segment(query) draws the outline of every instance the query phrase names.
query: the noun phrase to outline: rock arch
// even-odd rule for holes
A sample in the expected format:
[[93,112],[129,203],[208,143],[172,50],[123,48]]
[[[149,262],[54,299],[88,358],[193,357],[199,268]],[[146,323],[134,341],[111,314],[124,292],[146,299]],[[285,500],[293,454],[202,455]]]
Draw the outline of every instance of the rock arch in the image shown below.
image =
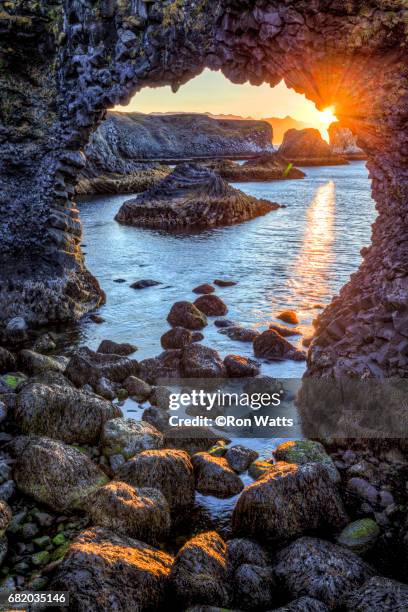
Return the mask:
[[231,81],[277,84],[283,77],[288,85],[314,101],[319,108],[334,105],[341,124],[352,129],[366,153],[379,216],[373,228],[372,245],[363,251],[363,264],[319,319],[308,362],[310,374],[406,374],[408,359],[408,239],[406,211],[408,204],[408,56],[407,52],[408,6],[406,0],[17,0],[0,3],[0,181],[0,317],[5,321],[20,314],[33,324],[76,318],[104,299],[96,281],[85,268],[80,248],[81,228],[73,198],[76,176],[83,163],[82,149],[108,107],[125,101],[142,87],[171,84],[174,90],[206,67],[221,69]]

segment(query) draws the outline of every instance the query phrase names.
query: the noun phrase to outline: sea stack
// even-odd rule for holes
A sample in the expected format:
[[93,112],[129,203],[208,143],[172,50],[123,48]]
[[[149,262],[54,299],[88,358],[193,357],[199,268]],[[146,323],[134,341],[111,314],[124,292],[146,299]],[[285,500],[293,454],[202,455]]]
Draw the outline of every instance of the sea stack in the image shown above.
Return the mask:
[[119,223],[140,227],[169,230],[201,229],[238,223],[263,215],[280,207],[279,204],[247,195],[241,191],[232,187],[213,170],[194,164],[181,164],[172,173],[150,189],[123,204],[115,218]]
[[323,140],[318,129],[312,128],[308,128],[302,130],[290,129],[285,133],[283,141],[279,150],[279,154],[287,160],[297,165],[304,166],[335,165],[347,164],[348,162],[346,158],[340,155],[334,155],[329,144]]

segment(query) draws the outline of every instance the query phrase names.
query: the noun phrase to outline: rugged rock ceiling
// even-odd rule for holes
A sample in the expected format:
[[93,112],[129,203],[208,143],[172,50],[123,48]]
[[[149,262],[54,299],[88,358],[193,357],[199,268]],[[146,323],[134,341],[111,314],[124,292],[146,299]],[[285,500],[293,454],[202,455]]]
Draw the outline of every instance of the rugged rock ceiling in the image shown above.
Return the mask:
[[320,109],[335,104],[337,117],[358,136],[358,143],[368,154],[372,188],[378,211],[370,247],[363,252],[364,260],[359,270],[319,318],[308,362],[310,374],[404,375],[408,373],[408,107],[408,1],[404,0],[12,0],[0,2],[0,244],[0,317],[5,321],[18,313],[34,324],[78,317],[104,299],[95,279],[85,270],[80,248],[81,228],[73,198],[76,176],[84,161],[81,151],[108,107],[125,102],[141,87],[171,84],[174,90],[207,67],[221,69],[231,81],[276,84],[283,78],[289,86],[313,100]]

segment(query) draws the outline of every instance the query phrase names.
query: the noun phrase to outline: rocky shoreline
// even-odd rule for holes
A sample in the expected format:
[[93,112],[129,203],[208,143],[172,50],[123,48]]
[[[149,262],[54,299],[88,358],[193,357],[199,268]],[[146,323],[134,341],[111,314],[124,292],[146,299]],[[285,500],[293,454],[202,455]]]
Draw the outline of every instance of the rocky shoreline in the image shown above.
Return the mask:
[[[117,608],[203,610],[208,606],[238,610],[315,611],[404,609],[408,601],[408,586],[402,584],[407,568],[405,511],[408,492],[402,487],[408,473],[406,460],[389,452],[380,457],[363,446],[352,450],[309,440],[289,440],[261,459],[255,450],[230,441],[224,434],[210,428],[182,426],[175,436],[168,422],[170,391],[160,379],[240,379],[256,391],[276,388],[276,380],[261,375],[259,362],[235,354],[223,358],[213,349],[202,344],[207,325],[213,324],[239,341],[253,342],[254,353],[260,360],[300,359],[300,353],[284,337],[298,332],[296,312],[284,311],[277,317],[286,323],[261,332],[247,329],[225,318],[229,308],[215,292],[216,286],[233,287],[235,282],[222,279],[194,288],[195,302],[176,302],[168,314],[169,330],[162,337],[163,354],[139,361],[134,357],[137,346],[104,340],[96,352],[84,347],[74,350],[69,357],[58,355],[58,336],[47,332],[34,341],[25,339],[19,352],[0,347],[0,526],[1,588],[69,590],[72,608],[85,611]],[[219,529],[208,515],[198,512],[196,494],[234,500],[231,518]],[[128,397],[140,406],[141,420],[123,417],[123,407]]]

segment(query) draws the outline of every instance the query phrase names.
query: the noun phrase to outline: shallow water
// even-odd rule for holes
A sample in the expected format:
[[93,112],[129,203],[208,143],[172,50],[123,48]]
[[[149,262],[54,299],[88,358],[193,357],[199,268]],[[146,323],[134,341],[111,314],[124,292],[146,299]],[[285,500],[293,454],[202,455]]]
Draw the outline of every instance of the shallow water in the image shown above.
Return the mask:
[[[228,317],[245,326],[266,329],[282,309],[294,309],[298,314],[303,335],[310,335],[318,307],[328,303],[360,263],[360,249],[369,243],[371,225],[375,217],[374,204],[370,195],[370,186],[364,162],[353,162],[347,166],[304,168],[307,178],[298,180],[234,184],[246,193],[275,201],[286,206],[263,217],[238,225],[192,234],[173,235],[164,232],[121,226],[113,220],[116,212],[129,195],[93,197],[79,203],[84,231],[83,240],[87,266],[98,279],[107,296],[107,302],[99,311],[105,322],[99,326],[86,319],[81,325],[78,341],[95,349],[103,338],[135,343],[139,349],[136,355],[139,360],[161,353],[160,337],[168,328],[166,317],[174,301],[197,298],[191,291],[197,285],[219,278],[229,278],[238,282],[237,286],[216,289],[229,307]],[[197,506],[204,519],[222,532],[228,529],[229,516],[237,498],[222,500],[209,496],[197,495]],[[204,332],[204,343],[218,350],[223,355],[234,353],[253,357],[251,344],[233,341],[221,334],[211,320]],[[285,378],[300,378],[304,372],[305,362],[284,361],[279,363],[262,365],[262,373]],[[242,443],[257,450],[261,457],[268,457],[281,439],[234,438],[233,443]],[[160,281],[161,285],[141,290],[130,289],[129,285],[135,281],[148,278]],[[140,419],[143,409],[129,399],[124,406],[125,414]],[[301,335],[289,339],[301,349]],[[119,278],[126,279],[126,284],[113,282]],[[248,475],[243,478],[247,485]]]

